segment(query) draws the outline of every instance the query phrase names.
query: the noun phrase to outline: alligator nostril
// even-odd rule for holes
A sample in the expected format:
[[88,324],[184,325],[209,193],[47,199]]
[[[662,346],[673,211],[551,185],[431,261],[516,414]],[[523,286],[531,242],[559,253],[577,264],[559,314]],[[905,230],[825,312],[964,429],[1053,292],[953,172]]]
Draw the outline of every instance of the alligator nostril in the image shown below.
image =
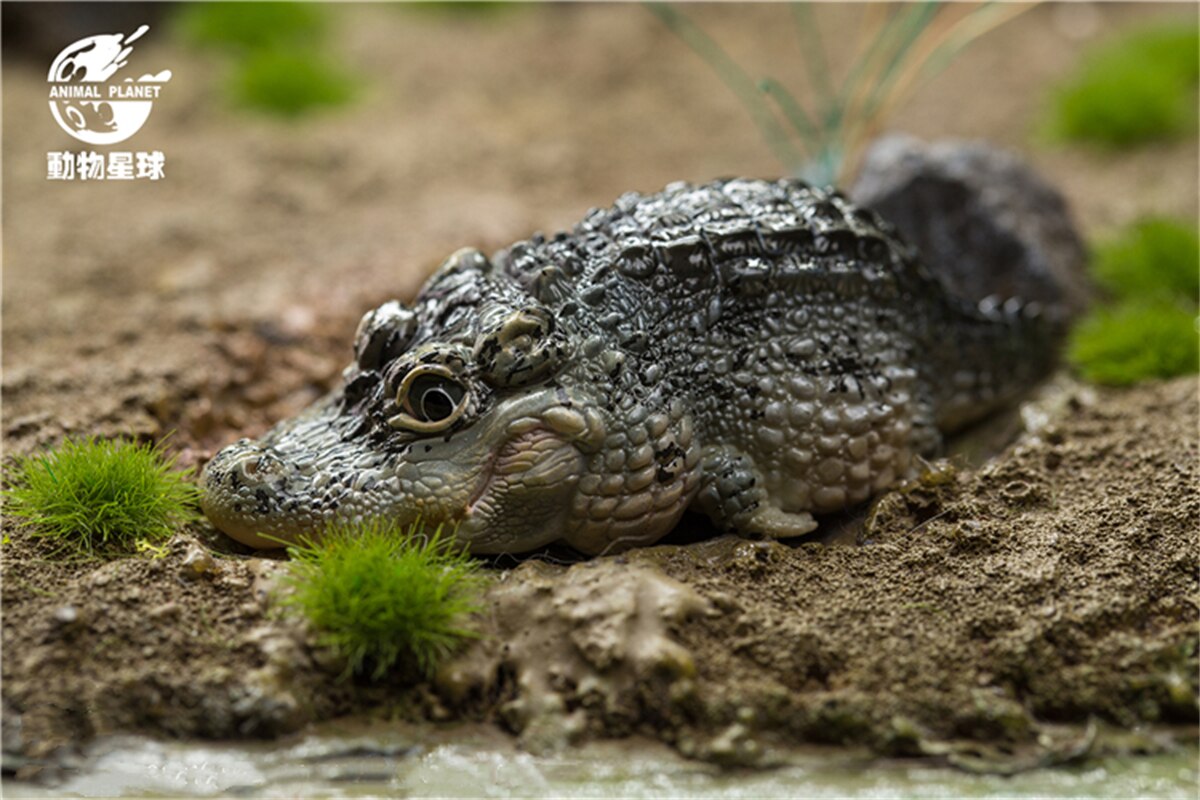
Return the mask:
[[258,452],[246,454],[238,460],[234,466],[234,470],[246,481],[253,484],[265,483],[287,471],[284,462],[266,451],[259,450]]

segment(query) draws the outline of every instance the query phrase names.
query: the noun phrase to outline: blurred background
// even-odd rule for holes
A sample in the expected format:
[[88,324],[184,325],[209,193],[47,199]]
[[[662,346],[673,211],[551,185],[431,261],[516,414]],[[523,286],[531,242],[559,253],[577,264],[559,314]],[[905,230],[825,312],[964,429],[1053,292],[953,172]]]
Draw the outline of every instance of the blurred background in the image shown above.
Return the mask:
[[[441,259],[463,245],[493,250],[539,230],[553,233],[629,190],[654,192],[670,181],[794,173],[849,182],[861,147],[880,131],[903,131],[924,138],[979,138],[1018,151],[1068,196],[1086,238],[1103,238],[1149,215],[1194,223],[1197,212],[1195,4],[1101,3],[958,5],[633,4],[3,4],[3,299],[5,436],[20,451],[76,431],[156,437],[173,430],[188,460],[237,435],[251,435],[310,401],[335,381],[362,311],[392,297],[409,298]],[[130,70],[173,72],[144,128],[117,149],[164,152],[165,179],[121,182],[47,181],[47,152],[92,149],[66,135],[47,111],[47,68],[72,40],[98,33],[129,32],[150,25],[130,57]]]

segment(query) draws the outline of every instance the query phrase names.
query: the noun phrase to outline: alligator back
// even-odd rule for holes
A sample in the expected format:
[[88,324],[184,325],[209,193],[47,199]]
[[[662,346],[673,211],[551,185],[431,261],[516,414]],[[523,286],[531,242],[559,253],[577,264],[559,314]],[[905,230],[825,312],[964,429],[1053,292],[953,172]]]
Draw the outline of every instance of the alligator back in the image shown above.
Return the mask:
[[1005,402],[1051,365],[1062,325],[1037,305],[1012,297],[972,303],[952,294],[878,214],[799,181],[730,180],[699,186],[676,184],[653,196],[625,195],[610,209],[592,211],[570,234],[520,243],[497,255],[496,264],[553,313],[575,338],[610,357],[576,378],[605,386],[604,407],[616,416],[634,410],[631,426],[681,400],[688,410],[702,454],[699,503],[721,526],[773,535],[791,535],[814,527],[809,512],[833,511],[862,500],[909,472],[912,456],[936,449],[941,433],[963,426]]

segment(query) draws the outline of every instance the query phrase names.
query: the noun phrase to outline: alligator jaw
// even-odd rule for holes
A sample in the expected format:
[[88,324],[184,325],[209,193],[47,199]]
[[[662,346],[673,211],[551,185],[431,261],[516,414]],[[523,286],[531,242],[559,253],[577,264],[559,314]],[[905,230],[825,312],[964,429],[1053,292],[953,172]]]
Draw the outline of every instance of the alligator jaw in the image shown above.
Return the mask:
[[[440,485],[434,464],[420,470],[350,434],[356,420],[339,412],[337,398],[331,395],[295,419],[279,424],[260,440],[243,439],[221,450],[204,469],[201,507],[215,526],[242,543],[261,549],[276,548],[317,537],[329,524],[361,522],[370,518],[384,517],[402,526],[433,510],[420,497],[439,497],[438,512],[445,513],[444,503],[455,503],[455,493]],[[434,491],[412,492],[417,481]],[[418,477],[405,480],[407,473]]]
[[342,412],[336,397],[327,398],[297,418],[279,424],[259,440],[243,439],[221,450],[204,469],[202,507],[213,524],[239,542],[262,550],[318,538],[329,525],[355,524],[378,518],[402,528],[418,521],[453,526],[457,536],[476,553],[513,552],[535,548],[562,536],[584,460],[579,447],[604,434],[595,416],[563,412],[552,390],[514,398],[501,404],[490,421],[447,437],[428,438],[391,448],[361,435],[357,417]]

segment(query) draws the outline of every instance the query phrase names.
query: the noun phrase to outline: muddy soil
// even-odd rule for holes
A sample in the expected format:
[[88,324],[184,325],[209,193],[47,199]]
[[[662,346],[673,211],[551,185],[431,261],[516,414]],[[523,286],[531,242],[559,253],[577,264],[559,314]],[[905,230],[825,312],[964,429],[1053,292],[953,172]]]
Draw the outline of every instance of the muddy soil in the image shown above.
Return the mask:
[[[1197,385],[1193,378],[1121,391],[1069,388],[1047,422],[979,470],[940,468],[922,483],[882,498],[862,526],[862,546],[754,544],[685,530],[674,544],[568,567],[544,560],[496,562],[482,641],[427,684],[337,682],[340,666],[307,646],[303,629],[277,613],[270,592],[281,562],[253,557],[203,523],[182,532],[160,557],[77,564],[53,561],[25,532],[6,523],[2,558],[5,751],[22,753],[25,774],[65,747],[105,732],[139,731],[185,737],[273,736],[346,713],[495,720],[535,749],[594,735],[652,734],[687,754],[733,764],[769,762],[773,747],[796,742],[858,743],[888,753],[1038,761],[1081,749],[1041,735],[1060,723],[1197,723]],[[153,31],[138,57],[175,75],[134,145],[167,153],[166,181],[71,184],[45,181],[46,151],[73,147],[45,110],[44,64],[4,61],[3,429],[6,459],[75,435],[171,436],[184,463],[199,466],[221,445],[298,411],[335,383],[361,312],[391,297],[409,297],[443,256],[464,245],[495,249],[536,229],[556,230],[627,190],[654,191],[671,180],[779,173],[746,116],[698,59],[638,7],[575,5],[466,17],[375,6],[338,9],[335,45],[365,80],[357,106],[294,124],[245,115],[223,101],[224,61]],[[920,136],[980,136],[1005,146],[1026,148],[1048,86],[1072,67],[1086,43],[1156,17],[1193,15],[1187,6],[1040,6],[988,36],[914,97],[894,123]],[[1148,212],[1197,215],[1195,139],[1120,155],[1039,147],[1027,151],[1035,166],[1066,193],[1089,237]],[[695,15],[738,56],[762,70],[800,69],[784,8],[695,8]],[[852,41],[857,11],[829,7],[829,41]]]
[[283,562],[228,554],[205,526],[178,537],[159,557],[69,564],[49,560],[35,541],[17,529],[4,547],[4,697],[9,749],[24,753],[27,772],[69,743],[117,731],[141,731],[185,737],[269,737],[297,730],[311,721],[355,712],[412,719],[496,721],[537,752],[592,736],[652,735],[688,755],[734,765],[768,763],[779,747],[801,743],[862,745],[884,754],[951,756],[998,769],[1041,764],[1091,745],[1078,730],[1057,741],[1054,725],[1099,719],[1129,729],[1156,722],[1194,729],[1197,711],[1196,576],[1200,567],[1196,380],[1189,378],[1124,391],[1068,390],[1033,432],[977,472],[940,463],[923,478],[878,500],[862,526],[861,545],[783,544],[723,537],[563,565],[536,558],[509,568],[495,567],[479,625],[484,637],[425,684],[396,675],[380,684],[338,681],[339,661],[309,646],[305,629],[273,606]]

